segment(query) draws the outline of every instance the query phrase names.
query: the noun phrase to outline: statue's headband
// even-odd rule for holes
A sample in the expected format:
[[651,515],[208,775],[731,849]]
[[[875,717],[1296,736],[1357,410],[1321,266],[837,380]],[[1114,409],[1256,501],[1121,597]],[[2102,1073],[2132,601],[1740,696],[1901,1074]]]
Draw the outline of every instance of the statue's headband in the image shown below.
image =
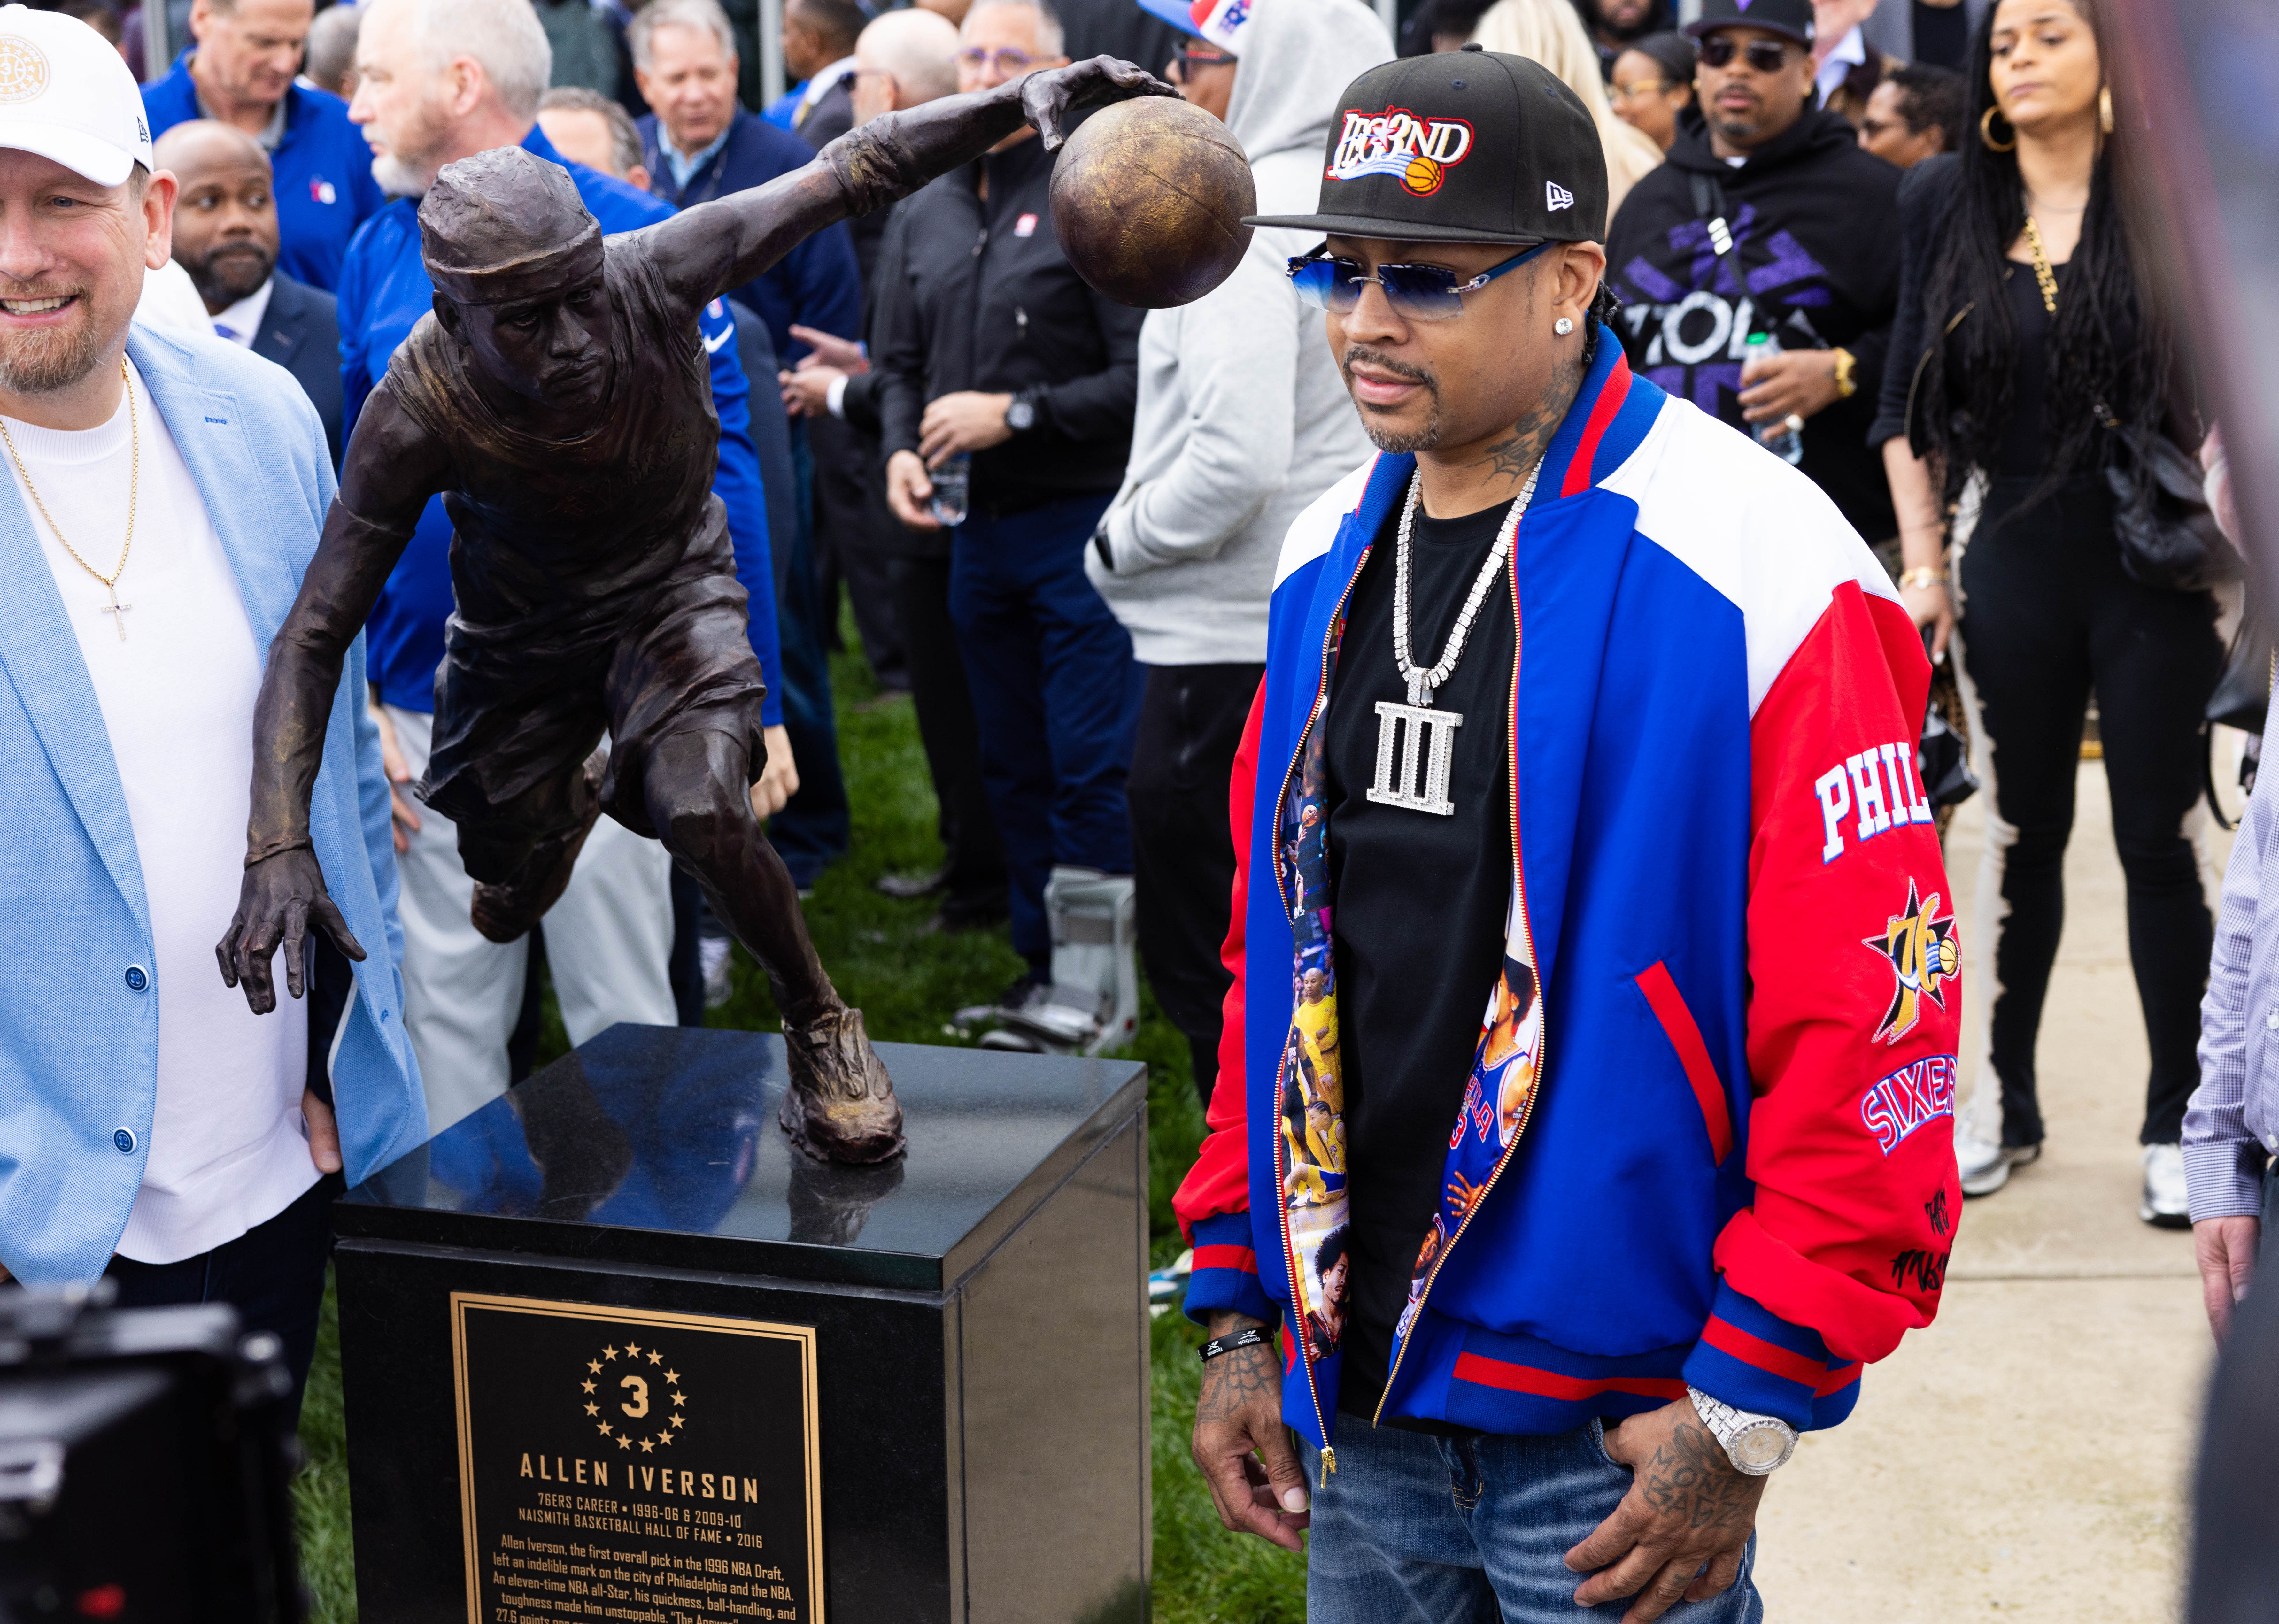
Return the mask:
[[604,259],[600,226],[588,218],[582,231],[567,242],[480,267],[440,264],[434,253],[423,250],[423,263],[437,290],[457,303],[493,305],[555,298],[568,288],[601,274]]
[[494,149],[444,166],[418,209],[423,262],[439,291],[461,304],[495,304],[547,299],[600,272],[603,257],[600,228],[564,168],[518,147]]

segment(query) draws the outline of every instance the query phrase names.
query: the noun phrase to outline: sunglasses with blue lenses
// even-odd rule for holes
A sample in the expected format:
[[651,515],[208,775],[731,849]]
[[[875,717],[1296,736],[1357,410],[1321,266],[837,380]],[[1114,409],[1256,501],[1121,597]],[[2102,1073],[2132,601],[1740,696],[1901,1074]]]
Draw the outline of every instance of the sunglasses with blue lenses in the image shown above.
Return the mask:
[[1434,321],[1452,319],[1462,313],[1462,297],[1533,260],[1553,243],[1539,242],[1465,281],[1446,267],[1426,264],[1383,264],[1370,276],[1356,260],[1319,253],[1289,259],[1288,274],[1300,298],[1308,305],[1340,315],[1355,309],[1364,284],[1376,282],[1393,311],[1404,319]]

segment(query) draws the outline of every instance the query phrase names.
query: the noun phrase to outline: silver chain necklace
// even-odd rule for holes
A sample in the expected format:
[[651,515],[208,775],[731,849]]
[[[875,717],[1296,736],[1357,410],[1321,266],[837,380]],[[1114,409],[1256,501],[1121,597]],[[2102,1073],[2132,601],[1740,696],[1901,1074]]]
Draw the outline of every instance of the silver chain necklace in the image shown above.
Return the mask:
[[1462,655],[1471,626],[1511,553],[1517,527],[1533,494],[1540,467],[1539,458],[1508,509],[1489,554],[1455,621],[1441,658],[1430,670],[1420,669],[1413,659],[1409,628],[1412,528],[1421,499],[1421,479],[1413,475],[1397,532],[1393,633],[1397,670],[1408,687],[1408,703],[1378,701],[1379,734],[1375,781],[1366,792],[1368,801],[1441,816],[1453,816],[1456,808],[1446,793],[1455,731],[1464,722],[1462,713],[1431,708],[1433,693],[1446,682]]

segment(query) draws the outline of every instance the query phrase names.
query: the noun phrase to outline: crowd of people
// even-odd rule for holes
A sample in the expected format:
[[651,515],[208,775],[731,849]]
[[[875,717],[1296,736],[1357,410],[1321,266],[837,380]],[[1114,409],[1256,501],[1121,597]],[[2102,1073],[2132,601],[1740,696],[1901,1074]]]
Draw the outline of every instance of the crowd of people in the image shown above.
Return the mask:
[[[618,1022],[693,1023],[726,993],[728,932],[660,844],[603,818],[537,932],[495,941],[452,819],[421,800],[454,602],[454,507],[430,500],[350,658],[310,835],[366,960],[290,955],[291,1021],[259,1025],[206,956],[236,885],[256,666],[305,568],[346,445],[440,293],[418,211],[446,165],[507,148],[561,165],[602,233],[628,233],[800,172],[852,129],[1104,53],[1157,73],[1247,154],[1259,215],[1233,273],[1186,307],[1142,312],[1093,290],[1059,245],[1046,145],[1028,126],[894,205],[817,230],[704,310],[697,330],[720,438],[712,474],[767,691],[748,805],[802,892],[848,851],[851,824],[829,681],[842,614],[882,690],[909,693],[940,808],[941,868],[877,882],[950,931],[1005,928],[1026,969],[981,1015],[1004,1046],[1097,1050],[1129,1015],[1113,983],[1068,968],[1133,918],[1149,984],[1187,1042],[1211,1133],[1177,1204],[1197,1247],[1188,1310],[1212,1330],[1195,1451],[1227,1523],[1292,1545],[1312,1517],[1315,1617],[1485,1617],[1593,1571],[1578,1600],[1640,1595],[1638,1617],[1750,1618],[1754,1496],[1803,1430],[1840,1421],[1869,1362],[1934,1314],[1961,1196],[1991,1195],[2041,1151],[2035,1047],[2063,915],[2061,870],[2093,701],[2149,1046],[2139,1216],[2183,1228],[2236,1286],[2267,1191],[2264,1096],[2242,1080],[2255,887],[2239,862],[2219,938],[2198,842],[2229,561],[2173,509],[2208,426],[2145,195],[2144,130],[2096,0],[1423,0],[1393,32],[1360,0],[787,0],[778,50],[795,84],[764,103],[750,0],[190,0],[136,91],[142,16],[79,0],[1,16],[85,102],[71,142],[0,96],[0,208],[59,195],[113,221],[78,349],[50,341],[58,267],[97,264],[94,239],[0,234],[0,424],[27,514],[0,543],[58,589],[35,643],[0,632],[0,757],[54,763],[10,898],[124,964],[98,995],[12,956],[0,1002],[61,1009],[43,1044],[134,1018],[103,1102],[27,1082],[42,1153],[0,1159],[0,1260],[28,1279],[115,1275],[139,1301],[235,1291],[307,1367],[327,1191],[496,1099],[529,1065],[543,962],[573,1044]],[[1988,823],[1975,919],[1957,922],[1916,747],[1928,724],[1971,737]],[[132,494],[151,478],[187,605],[165,609]],[[1637,1078],[1634,1092],[1536,1090],[1554,1030],[1569,1076]],[[274,368],[301,404],[246,406],[243,448],[213,433]],[[109,733],[115,768],[49,742],[62,725]],[[1466,1516],[1403,1521],[1453,1471]],[[1958,925],[1985,970],[1962,1023]],[[204,809],[163,836],[158,806]]]

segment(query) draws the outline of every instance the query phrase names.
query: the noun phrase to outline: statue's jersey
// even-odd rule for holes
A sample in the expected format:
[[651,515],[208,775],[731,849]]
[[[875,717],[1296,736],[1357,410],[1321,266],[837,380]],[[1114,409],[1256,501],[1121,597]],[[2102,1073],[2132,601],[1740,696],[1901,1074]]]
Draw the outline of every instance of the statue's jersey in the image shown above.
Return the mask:
[[719,432],[696,313],[668,294],[649,245],[648,230],[604,239],[604,282],[611,304],[610,386],[585,435],[563,440],[533,435],[496,415],[471,377],[472,354],[432,313],[418,320],[380,384],[443,448],[452,465],[443,502],[455,528],[451,563],[459,617],[475,624],[516,622],[548,610],[617,598],[656,582],[690,553],[709,554],[725,543],[725,509],[710,491]]
[[437,678],[433,747],[420,793],[432,807],[460,823],[462,852],[480,878],[502,879],[530,840],[552,833],[575,800],[556,793],[561,779],[578,775],[606,730],[612,742],[603,804],[629,830],[653,836],[645,789],[648,761],[660,740],[679,732],[711,732],[739,739],[754,777],[764,760],[764,679],[748,643],[747,592],[738,582],[724,506],[711,490],[719,432],[697,315],[668,295],[643,232],[604,239],[604,281],[610,301],[611,381],[584,435],[541,438],[500,418],[475,387],[470,350],[429,314],[414,326],[380,384],[442,448],[451,463],[444,503],[454,527],[451,568],[456,602]]

